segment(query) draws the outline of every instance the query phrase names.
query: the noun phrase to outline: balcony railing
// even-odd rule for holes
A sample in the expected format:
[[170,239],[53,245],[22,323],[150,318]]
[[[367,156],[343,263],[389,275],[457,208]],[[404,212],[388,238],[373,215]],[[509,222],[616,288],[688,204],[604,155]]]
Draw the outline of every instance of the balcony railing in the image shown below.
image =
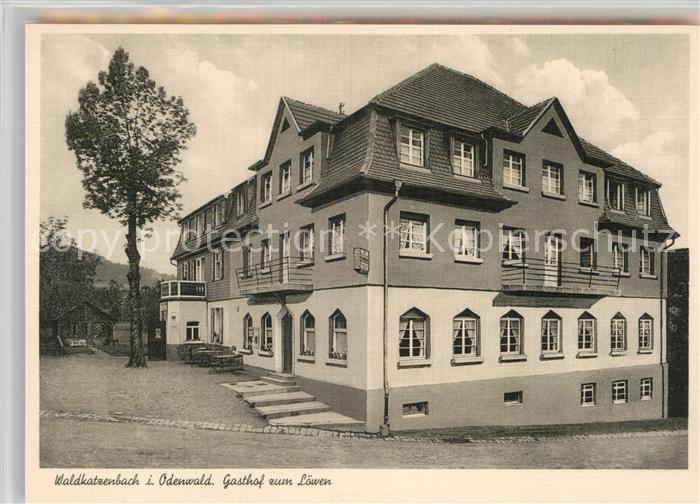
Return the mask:
[[175,281],[163,281],[160,285],[160,296],[161,300],[188,299],[199,299],[204,300],[206,297],[206,283],[202,281],[173,280]]
[[239,288],[242,295],[247,295],[278,293],[309,292],[313,290],[311,262],[297,257],[281,257],[279,258],[242,268],[236,270]]
[[615,267],[599,266],[592,268],[583,267],[577,263],[559,261],[555,264],[549,263],[544,259],[528,257],[521,260],[504,262],[502,266],[501,279],[502,290],[506,292],[521,293],[534,293],[569,294],[585,296],[619,296],[620,269]]

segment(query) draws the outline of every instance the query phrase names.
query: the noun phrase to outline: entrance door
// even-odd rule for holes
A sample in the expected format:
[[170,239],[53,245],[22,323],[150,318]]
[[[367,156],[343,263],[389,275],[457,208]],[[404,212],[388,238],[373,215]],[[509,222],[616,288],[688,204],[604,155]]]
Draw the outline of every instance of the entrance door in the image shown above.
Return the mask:
[[292,374],[293,368],[293,343],[292,320],[291,314],[287,313],[282,319],[282,341],[283,363],[283,372]]
[[561,249],[562,249],[560,236],[552,234],[545,237],[545,254],[544,277],[544,286],[560,286]]
[[287,232],[280,236],[281,261],[282,261],[280,272],[281,276],[280,280],[282,284],[289,282],[289,258],[290,254],[289,239],[289,233]]

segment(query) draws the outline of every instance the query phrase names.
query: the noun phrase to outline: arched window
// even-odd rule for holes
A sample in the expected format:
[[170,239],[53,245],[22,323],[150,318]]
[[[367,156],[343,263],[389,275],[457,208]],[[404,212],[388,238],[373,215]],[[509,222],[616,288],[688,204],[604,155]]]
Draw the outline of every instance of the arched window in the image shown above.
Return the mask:
[[254,331],[252,318],[250,314],[246,314],[243,319],[243,349],[251,351],[253,347],[254,339]]
[[269,313],[265,313],[261,319],[261,329],[262,333],[261,350],[268,352],[273,352],[273,329],[272,318]]
[[465,309],[453,319],[453,355],[456,357],[477,357],[480,353],[480,332],[479,317],[469,309]]
[[519,355],[523,354],[523,319],[521,315],[515,311],[511,310],[500,318],[500,350],[501,354]]
[[399,332],[400,332],[399,351],[399,355],[400,359],[425,359],[429,357],[429,317],[424,313],[416,308],[412,308],[400,317]]
[[301,321],[300,340],[300,355],[307,356],[315,356],[315,318],[307,309],[302,315],[300,321]]
[[347,322],[345,317],[340,310],[336,310],[329,319],[329,358],[333,359],[347,361]]
[[560,316],[551,310],[542,318],[541,333],[541,350],[543,355],[545,354],[549,355],[562,353],[561,337],[562,331],[562,320]]
[[595,354],[597,347],[596,320],[589,312],[584,312],[578,319],[578,350],[580,354]]
[[611,353],[621,353],[626,352],[627,348],[626,327],[626,318],[619,312],[611,319],[611,329],[610,333],[611,341]]
[[646,313],[639,318],[639,331],[638,335],[639,347],[639,352],[650,351],[653,349],[653,318]]

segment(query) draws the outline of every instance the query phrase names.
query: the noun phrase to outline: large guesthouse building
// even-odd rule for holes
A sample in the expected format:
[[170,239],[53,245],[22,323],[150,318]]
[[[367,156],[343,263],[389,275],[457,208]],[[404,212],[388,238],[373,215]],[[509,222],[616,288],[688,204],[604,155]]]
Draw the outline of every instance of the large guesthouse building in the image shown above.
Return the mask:
[[655,180],[579,137],[556,97],[528,107],[471,76],[434,64],[387,90],[349,116],[282,97],[263,158],[250,167],[252,177],[181,219],[182,236],[173,256],[179,279],[161,285],[161,314],[170,356],[176,346],[195,340],[235,346],[248,366],[293,374],[299,386],[339,412],[365,422],[371,432],[388,425],[397,430],[469,425],[578,423],[666,417],[666,391],[664,249],[676,236],[666,220]]

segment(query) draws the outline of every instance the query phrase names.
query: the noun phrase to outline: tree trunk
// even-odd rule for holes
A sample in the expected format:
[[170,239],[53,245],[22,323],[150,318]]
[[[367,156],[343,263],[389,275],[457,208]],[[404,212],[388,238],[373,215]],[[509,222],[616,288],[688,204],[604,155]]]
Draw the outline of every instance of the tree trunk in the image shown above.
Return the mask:
[[129,283],[129,294],[128,307],[130,323],[130,341],[129,360],[126,367],[134,367],[138,368],[147,367],[144,351],[142,323],[140,279],[140,256],[137,245],[137,232],[136,217],[133,215],[128,218],[128,229],[127,236],[126,253],[129,263],[129,270],[127,276]]

